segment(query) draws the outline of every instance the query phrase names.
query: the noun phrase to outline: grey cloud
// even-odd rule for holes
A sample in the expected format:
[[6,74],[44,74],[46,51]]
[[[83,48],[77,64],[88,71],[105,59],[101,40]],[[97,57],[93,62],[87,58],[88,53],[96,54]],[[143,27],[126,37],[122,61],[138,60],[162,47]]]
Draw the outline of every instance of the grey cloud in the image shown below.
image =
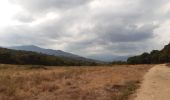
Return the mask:
[[51,37],[49,33],[49,36],[47,35],[48,33],[41,32],[44,30],[37,29],[36,30],[34,26],[34,28],[27,25],[19,25],[17,26],[12,26],[8,27],[2,31],[0,31],[4,33],[2,34],[6,34],[4,36],[0,37],[1,38],[9,44],[12,45],[28,45],[32,44],[37,45],[43,45],[41,46],[52,44],[50,43],[54,43],[53,42],[50,37]]
[[[88,5],[94,0],[10,0],[23,7],[26,11],[14,18],[20,21],[28,24],[20,26],[11,26],[6,29],[2,32],[9,34],[9,35],[5,37],[9,39],[7,40],[2,39],[12,45],[15,44],[34,44],[44,46],[50,46],[58,49],[57,45],[63,45],[62,49],[71,52],[76,53],[80,55],[87,56],[96,57],[99,55],[112,55],[114,56],[119,55],[124,56],[133,55],[145,51],[149,51],[154,48],[149,43],[156,45],[158,44],[152,42],[155,38],[155,31],[161,24],[154,24],[155,21],[162,22],[170,19],[169,18],[159,14],[158,9],[170,1],[164,0],[129,0],[131,1],[124,0],[120,0],[126,4],[116,11],[114,10],[114,6],[109,6],[103,7],[101,3],[97,9],[93,9]],[[59,19],[48,19],[38,25],[32,26],[26,25],[35,21],[37,21],[40,17],[42,18],[46,16],[48,12],[45,11],[54,12],[52,13],[58,14],[58,10],[60,15]],[[110,0],[111,3],[117,2]],[[98,1],[103,1],[101,0],[95,0]]]
[[31,14],[27,13],[22,12],[24,13],[19,13],[14,16],[13,19],[14,20],[16,20],[20,22],[29,23],[34,21],[35,19]]
[[132,27],[128,25],[127,26],[125,25],[117,27],[108,26],[103,28],[104,29],[99,28],[95,29],[99,31],[99,34],[102,34],[98,36],[100,37],[98,38],[102,38],[104,41],[109,42],[138,42],[146,40],[154,37],[154,35],[153,31],[156,27],[157,26],[149,25],[145,25],[141,27],[138,27],[140,28],[133,26],[135,27]]
[[32,11],[38,11],[42,12],[54,9],[68,9],[77,7],[85,4],[91,1],[92,0],[9,0],[12,2],[16,4],[22,5],[21,6],[29,11],[29,10]]

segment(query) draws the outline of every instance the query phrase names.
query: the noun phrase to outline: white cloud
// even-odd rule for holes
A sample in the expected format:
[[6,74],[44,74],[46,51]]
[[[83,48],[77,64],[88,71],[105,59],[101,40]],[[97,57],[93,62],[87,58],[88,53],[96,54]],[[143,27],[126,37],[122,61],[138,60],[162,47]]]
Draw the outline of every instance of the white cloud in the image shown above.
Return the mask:
[[0,23],[0,28],[4,28],[6,26],[11,25],[15,25],[15,21],[12,20],[12,18],[15,14],[21,10],[22,9],[18,6],[10,4],[7,0],[4,0],[0,2],[0,21],[1,25]]
[[[164,45],[169,42],[170,36],[168,27],[170,24],[170,9],[170,1],[166,0],[35,0],[9,0],[13,3],[6,3],[6,1],[1,1],[0,5],[6,4],[0,8],[5,9],[5,13],[3,10],[0,10],[2,16],[0,20],[3,24],[0,25],[1,28],[0,33],[0,39],[2,39],[0,45],[22,45],[33,44],[38,45],[43,47],[47,47],[55,49],[60,49],[71,52],[76,53],[80,55],[86,56],[109,55],[115,55],[124,56],[137,54],[145,51],[149,51],[153,49],[160,49]],[[7,17],[5,16],[10,15]]]

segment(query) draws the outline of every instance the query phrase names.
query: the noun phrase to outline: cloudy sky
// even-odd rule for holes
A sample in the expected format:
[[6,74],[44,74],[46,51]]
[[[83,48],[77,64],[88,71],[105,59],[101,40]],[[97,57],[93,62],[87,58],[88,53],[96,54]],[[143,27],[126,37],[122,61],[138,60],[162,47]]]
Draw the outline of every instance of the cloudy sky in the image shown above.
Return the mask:
[[170,39],[170,0],[0,0],[0,46],[7,46],[30,45],[36,45],[41,47],[54,49],[58,49],[73,53],[87,57],[96,58],[102,58],[109,59],[113,57],[122,56],[127,56],[132,55],[139,54],[145,51],[150,51],[153,49],[161,49],[165,44],[169,43]]

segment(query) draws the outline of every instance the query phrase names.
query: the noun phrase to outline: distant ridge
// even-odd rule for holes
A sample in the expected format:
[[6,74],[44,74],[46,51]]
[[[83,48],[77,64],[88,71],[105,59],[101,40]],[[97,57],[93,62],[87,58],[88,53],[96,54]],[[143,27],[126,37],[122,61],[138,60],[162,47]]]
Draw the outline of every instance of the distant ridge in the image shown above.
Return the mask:
[[91,60],[92,61],[88,60],[90,61],[79,59],[73,59],[66,57],[62,57],[51,55],[40,53],[35,52],[31,51],[15,50],[3,48],[0,48],[0,64],[13,64],[30,65],[39,65],[56,66],[83,66],[90,65],[94,65],[98,64],[96,62]]
[[62,57],[66,58],[71,59],[79,60],[92,62],[92,61],[100,63],[101,63],[103,62],[99,61],[83,57],[81,57],[81,56],[66,52],[62,51],[63,50],[58,50],[46,49],[33,45],[26,45],[22,46],[18,46],[8,47],[10,49],[18,50],[31,51],[39,53],[47,54],[48,55],[52,55],[58,57]]

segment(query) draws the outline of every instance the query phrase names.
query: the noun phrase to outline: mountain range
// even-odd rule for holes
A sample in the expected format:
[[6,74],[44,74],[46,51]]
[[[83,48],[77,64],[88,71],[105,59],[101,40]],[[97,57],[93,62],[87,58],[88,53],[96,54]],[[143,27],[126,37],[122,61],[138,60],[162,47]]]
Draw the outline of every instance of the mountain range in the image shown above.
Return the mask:
[[7,47],[10,49],[19,50],[30,51],[34,52],[41,53],[49,55],[52,55],[58,57],[62,57],[70,59],[80,60],[87,61],[92,61],[102,63],[104,62],[96,60],[88,58],[87,58],[77,55],[71,53],[65,52],[61,50],[57,50],[49,49],[42,48],[34,45],[26,45],[24,46],[19,46]]
[[[96,61],[80,57],[75,58],[72,56],[67,57],[62,55],[58,56],[50,54],[46,54],[38,51],[37,52],[33,51],[24,50],[22,49],[23,50],[9,49],[0,47],[0,64],[9,64],[26,65],[38,65],[55,66],[87,66],[96,65],[100,64],[96,62]],[[43,49],[36,47],[37,50],[40,49],[38,50],[43,50]],[[32,47],[34,46],[29,46]]]

